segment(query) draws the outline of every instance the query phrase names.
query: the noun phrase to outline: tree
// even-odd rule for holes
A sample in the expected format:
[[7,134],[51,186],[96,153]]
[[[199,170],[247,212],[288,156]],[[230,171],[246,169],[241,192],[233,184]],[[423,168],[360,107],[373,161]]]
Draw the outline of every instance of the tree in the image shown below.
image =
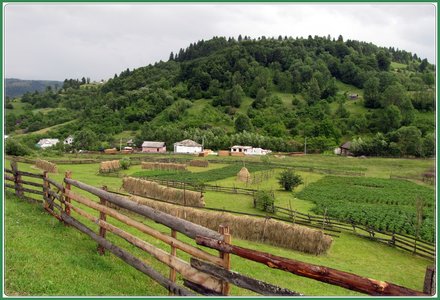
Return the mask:
[[317,103],[320,99],[321,93],[318,82],[315,78],[312,78],[308,86],[307,90],[306,99],[309,105],[311,105]]
[[377,64],[379,68],[379,70],[384,71],[388,71],[391,63],[391,59],[388,54],[384,52],[386,51],[379,51],[379,52],[376,56]]
[[253,130],[253,127],[250,118],[246,115],[242,114],[238,114],[238,115],[235,121],[235,126],[236,132],[240,132],[247,131],[249,132]]
[[258,91],[255,99],[253,103],[252,102],[252,107],[258,109],[267,107],[267,100],[266,102],[267,93],[266,91],[262,86]]
[[364,106],[368,108],[376,108],[380,107],[380,95],[379,91],[380,81],[375,77],[371,77],[365,82],[364,87]]
[[303,181],[300,175],[295,174],[292,169],[287,169],[282,172],[278,178],[278,182],[282,188],[287,191],[291,191],[296,187],[303,183]]
[[394,130],[400,127],[401,123],[402,117],[401,113],[398,107],[394,105],[390,105],[384,109],[381,114],[381,116],[378,120],[379,124],[378,125],[379,129],[383,132],[386,132]]
[[94,150],[97,146],[98,140],[98,136],[92,131],[88,129],[83,129],[83,130],[76,132],[74,135],[73,147],[78,150]]
[[398,142],[398,146],[402,155],[406,155],[419,156],[421,152],[421,132],[417,127],[413,126],[406,127],[402,127],[397,130]]

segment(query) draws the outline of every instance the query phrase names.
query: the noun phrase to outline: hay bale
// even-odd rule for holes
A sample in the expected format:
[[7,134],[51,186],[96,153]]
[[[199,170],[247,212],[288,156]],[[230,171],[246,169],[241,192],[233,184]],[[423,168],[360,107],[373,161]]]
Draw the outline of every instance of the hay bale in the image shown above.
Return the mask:
[[118,171],[121,168],[119,160],[115,160],[111,161],[105,161],[100,163],[100,167],[99,172],[102,173],[106,173]]
[[116,148],[113,148],[109,149],[105,149],[104,152],[106,154],[115,154],[117,153],[117,149]]
[[245,182],[249,182],[250,179],[251,181],[251,175],[247,168],[243,166],[237,175],[237,180],[240,181]]
[[209,162],[208,161],[198,160],[191,160],[189,163],[190,166],[201,167],[207,167],[209,166]]
[[155,182],[140,179],[131,177],[124,177],[122,186],[128,193],[151,198],[168,202],[187,206],[200,207],[204,207],[205,205],[204,198],[202,193],[188,190],[185,190],[162,186]]
[[231,153],[227,150],[219,150],[218,152],[218,156],[229,156],[230,154]]
[[48,161],[39,159],[38,158],[35,162],[35,166],[40,169],[41,169],[50,173],[56,173],[58,172],[57,167],[57,165]]
[[221,225],[229,226],[233,236],[242,239],[259,242],[317,255],[326,253],[332,244],[332,238],[326,235],[321,231],[294,224],[290,224],[285,222],[269,219],[247,216],[238,216],[228,213],[223,213],[207,211],[188,207],[179,206],[135,196],[133,196],[129,199],[137,203],[148,206],[163,212],[189,221],[211,229],[217,231],[220,224]]
[[165,170],[169,171],[172,170],[185,171],[188,169],[187,168],[186,164],[167,163],[149,162],[142,162],[141,166],[143,170],[144,169],[161,170]]

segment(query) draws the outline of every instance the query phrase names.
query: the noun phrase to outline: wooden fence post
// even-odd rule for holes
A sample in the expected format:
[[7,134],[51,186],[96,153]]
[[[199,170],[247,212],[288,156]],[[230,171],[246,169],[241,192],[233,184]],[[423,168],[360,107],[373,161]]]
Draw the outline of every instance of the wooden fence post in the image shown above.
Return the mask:
[[[72,172],[70,171],[66,171],[65,174],[65,178],[71,179],[72,177]],[[70,207],[66,205],[65,206],[65,211],[68,216],[70,216]],[[69,190],[71,189],[71,185],[67,183],[65,183],[65,187],[64,188],[65,190]],[[64,200],[68,203],[70,203],[71,202],[69,197],[65,196],[64,197]],[[66,195],[65,194],[65,193],[62,194]]]
[[44,197],[43,201],[45,209],[46,208],[50,208],[52,211],[53,209],[53,203],[49,203],[49,183],[47,180],[48,176],[47,173],[49,172],[45,171],[43,173],[43,187]]
[[325,228],[325,221],[327,213],[327,208],[325,208],[323,219],[322,228],[323,231]]
[[435,266],[433,265],[429,266],[428,266],[426,270],[424,282],[423,292],[430,295],[434,295],[435,293],[436,285],[436,281]]
[[17,162],[14,160],[12,160],[11,163],[11,168],[13,173],[14,179],[15,194],[19,197],[23,196],[22,186],[21,181],[21,175],[18,174],[18,169]]
[[[106,229],[100,226],[99,231],[99,236],[103,237],[105,240],[106,234]],[[102,246],[98,244],[98,246],[97,250],[100,255],[104,255],[105,253],[105,248]],[[100,212],[100,216],[99,219],[103,221],[106,221],[106,214],[102,212]],[[100,204],[104,206],[107,206],[107,202],[106,199],[102,198],[100,198]],[[103,186],[102,189],[105,191],[107,191],[107,186]]]
[[[228,244],[232,243],[231,242],[231,237],[229,227],[227,226],[220,225],[219,227],[219,231],[224,237],[224,242]],[[222,267],[227,270],[230,270],[231,265],[230,254],[228,253],[220,252],[220,256],[223,260],[223,265]],[[230,294],[230,284],[227,282],[222,282],[222,295],[227,296]]]
[[[176,282],[176,271],[174,268],[170,267],[170,269],[169,278],[171,282]],[[175,247],[174,246],[173,241],[171,244],[171,256],[175,257],[177,252],[177,248]],[[177,236],[177,231],[172,229],[171,232],[171,237],[176,238]],[[169,295],[171,296],[175,294],[171,291],[169,291]]]

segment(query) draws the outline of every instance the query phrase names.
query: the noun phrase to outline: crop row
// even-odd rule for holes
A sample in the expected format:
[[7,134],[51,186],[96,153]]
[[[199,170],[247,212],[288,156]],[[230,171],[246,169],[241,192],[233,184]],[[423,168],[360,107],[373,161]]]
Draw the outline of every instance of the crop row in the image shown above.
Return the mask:
[[421,198],[424,202],[422,223],[419,232],[421,239],[433,242],[435,237],[434,212],[434,190],[406,181],[370,178],[326,177],[321,180],[310,185],[295,195],[299,198],[312,201],[316,204],[314,213],[323,214],[327,209],[327,215],[346,222],[352,222],[370,227],[378,230],[415,235],[416,231],[416,199]]
[[327,176],[321,180],[311,184],[301,192],[296,195],[300,198],[314,201],[317,203],[327,200],[339,200],[347,202],[356,203],[384,204],[391,205],[405,205],[414,206],[418,198],[422,199],[425,207],[434,207],[435,203],[435,196],[434,191],[430,188],[419,185],[405,180],[356,177]]

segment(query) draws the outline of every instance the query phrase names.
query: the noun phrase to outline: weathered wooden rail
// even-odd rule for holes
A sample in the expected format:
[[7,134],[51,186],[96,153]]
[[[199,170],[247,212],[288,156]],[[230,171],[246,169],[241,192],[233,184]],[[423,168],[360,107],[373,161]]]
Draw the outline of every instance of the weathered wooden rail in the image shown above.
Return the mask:
[[[231,271],[230,255],[237,255],[245,259],[262,263],[268,266],[295,274],[371,295],[414,296],[429,296],[435,292],[435,269],[429,268],[426,273],[424,293],[386,282],[361,277],[357,275],[333,269],[292,260],[249,249],[239,247],[232,245],[229,229],[221,226],[217,232],[136,203],[125,197],[108,192],[105,187],[97,188],[73,179],[71,172],[66,172],[62,185],[47,176],[47,172],[40,174],[19,171],[16,162],[11,162],[11,169],[5,169],[5,180],[14,184],[5,183],[5,188],[12,189],[19,198],[42,204],[45,210],[60,221],[86,234],[98,244],[97,250],[101,255],[108,251],[160,284],[172,295],[181,296],[207,295],[224,296],[230,295],[230,284],[267,296],[301,296],[302,294]],[[168,278],[114,242],[110,242],[106,237],[107,232],[111,232],[135,247],[146,252],[171,270]],[[121,222],[128,228],[134,228],[139,233],[161,241],[171,247],[171,252],[150,243],[136,234],[121,227],[116,226],[113,220]],[[145,217],[168,228],[172,233],[168,235],[138,220],[136,216]],[[203,248],[194,246],[177,238],[177,232],[193,239],[198,245],[218,250],[219,256],[214,255]],[[190,255],[190,259],[187,261],[177,256],[177,249]],[[88,222],[98,226],[98,233],[83,222]],[[24,185],[41,188],[41,190],[27,189]],[[43,201],[29,195],[43,196]],[[23,180],[22,177],[31,177],[34,181]],[[182,276],[178,280],[176,273]],[[91,196],[84,196],[86,191]],[[81,194],[75,190],[83,190]]]

